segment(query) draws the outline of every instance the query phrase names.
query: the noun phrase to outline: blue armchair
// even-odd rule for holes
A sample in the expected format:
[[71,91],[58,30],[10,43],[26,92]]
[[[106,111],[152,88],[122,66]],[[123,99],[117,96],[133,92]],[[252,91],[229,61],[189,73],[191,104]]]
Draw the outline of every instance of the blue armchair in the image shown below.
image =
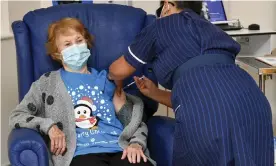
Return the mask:
[[[127,6],[102,4],[70,4],[51,7],[46,9],[41,9],[29,12],[24,16],[23,21],[17,21],[12,24],[15,39],[17,56],[17,62],[19,86],[19,100],[21,101],[24,96],[28,91],[32,83],[39,78],[42,74],[52,70],[56,70],[62,66],[54,61],[46,54],[45,43],[47,39],[47,31],[49,24],[62,18],[67,17],[74,17],[80,19],[84,25],[88,28],[89,32],[95,37],[95,45],[91,50],[92,55],[89,60],[88,65],[99,70],[108,69],[109,65],[126,51],[127,47],[141,30],[156,18],[146,14],[143,10]],[[157,103],[141,95],[136,86],[132,86],[126,92],[140,96],[144,100],[146,117],[148,118],[149,136],[148,145],[153,159],[157,161],[158,165],[163,166],[170,166],[172,159],[172,147],[174,124],[174,120],[166,117],[152,117],[158,107]],[[13,166],[48,166],[48,156],[47,147],[42,137],[36,131],[22,128],[13,130],[10,134],[9,139],[9,157],[10,161]],[[139,76],[144,75],[150,78],[156,83],[156,79],[149,64],[142,69],[136,71],[135,75]],[[133,80],[130,78],[124,82],[128,83]]]

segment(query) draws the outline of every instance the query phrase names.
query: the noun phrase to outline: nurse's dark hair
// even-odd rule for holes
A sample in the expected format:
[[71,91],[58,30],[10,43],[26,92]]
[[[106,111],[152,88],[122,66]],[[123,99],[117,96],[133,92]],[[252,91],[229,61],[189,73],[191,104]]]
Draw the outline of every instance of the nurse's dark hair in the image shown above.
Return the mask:
[[[192,10],[196,13],[200,15],[202,10],[202,1],[172,1],[175,3],[170,3],[169,1],[169,3],[173,5],[175,4],[177,9],[184,10],[186,8],[188,8]],[[162,0],[160,2],[160,7],[156,10],[156,14],[159,18],[161,14],[161,13],[164,3],[164,1]]]
[[156,11],[156,16],[159,17],[160,17],[162,10],[164,2],[165,1],[160,1],[160,6]]
[[179,10],[183,10],[187,8],[192,10],[196,13],[200,15],[202,10],[202,1],[174,1],[175,5],[176,3],[176,8],[181,9]]

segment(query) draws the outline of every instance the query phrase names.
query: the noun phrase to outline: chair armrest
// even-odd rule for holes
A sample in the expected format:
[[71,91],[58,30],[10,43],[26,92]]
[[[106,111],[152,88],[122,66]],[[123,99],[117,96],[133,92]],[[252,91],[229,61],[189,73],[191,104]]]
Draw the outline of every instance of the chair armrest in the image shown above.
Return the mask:
[[174,133],[175,121],[173,118],[158,116],[153,116],[153,117],[149,119],[148,124],[149,134],[148,141],[148,145],[150,152],[151,158],[152,158],[156,161],[158,166],[170,166],[172,165],[173,145],[173,139]]
[[10,133],[8,143],[9,155],[9,159],[11,163],[12,166],[26,166],[24,165],[33,166],[48,166],[49,164],[48,152],[47,147],[43,139],[39,134],[39,133],[34,130],[23,128],[21,129],[15,129]]

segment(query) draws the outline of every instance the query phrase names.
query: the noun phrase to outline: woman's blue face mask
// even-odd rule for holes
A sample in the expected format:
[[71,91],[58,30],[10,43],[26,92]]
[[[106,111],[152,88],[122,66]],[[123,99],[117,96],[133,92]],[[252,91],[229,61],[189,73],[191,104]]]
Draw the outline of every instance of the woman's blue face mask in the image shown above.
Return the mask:
[[87,47],[87,44],[85,43],[81,43],[83,44],[75,44],[68,47],[61,51],[61,52],[63,59],[63,63],[72,70],[75,71],[80,71],[86,64],[87,66],[87,61],[91,54],[90,55],[90,51]]

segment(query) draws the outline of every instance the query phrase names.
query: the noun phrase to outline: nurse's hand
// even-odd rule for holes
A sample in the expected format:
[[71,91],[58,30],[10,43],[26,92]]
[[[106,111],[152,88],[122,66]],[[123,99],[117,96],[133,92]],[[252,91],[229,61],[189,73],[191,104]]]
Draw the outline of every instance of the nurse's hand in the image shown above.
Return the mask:
[[115,109],[116,112],[118,113],[123,106],[126,102],[126,96],[124,91],[123,90],[119,93],[122,95],[117,95],[119,94],[115,92],[113,98],[113,102]]
[[139,144],[133,143],[135,144],[130,144],[125,150],[124,148],[123,154],[121,159],[123,160],[127,157],[130,163],[140,163],[141,159],[143,159],[146,164],[147,160],[146,156],[145,156],[141,146]]
[[163,104],[171,108],[172,108],[171,97],[171,92],[159,89],[151,80],[145,77],[142,79],[137,78],[139,77],[134,77],[134,79],[138,88],[141,92],[144,95],[158,102],[159,103]]
[[158,94],[158,90],[159,90],[157,86],[149,79],[147,77],[143,77],[143,79],[139,79],[139,77],[134,77],[134,79],[138,88],[142,94],[150,98],[151,98],[156,95],[157,92]]

